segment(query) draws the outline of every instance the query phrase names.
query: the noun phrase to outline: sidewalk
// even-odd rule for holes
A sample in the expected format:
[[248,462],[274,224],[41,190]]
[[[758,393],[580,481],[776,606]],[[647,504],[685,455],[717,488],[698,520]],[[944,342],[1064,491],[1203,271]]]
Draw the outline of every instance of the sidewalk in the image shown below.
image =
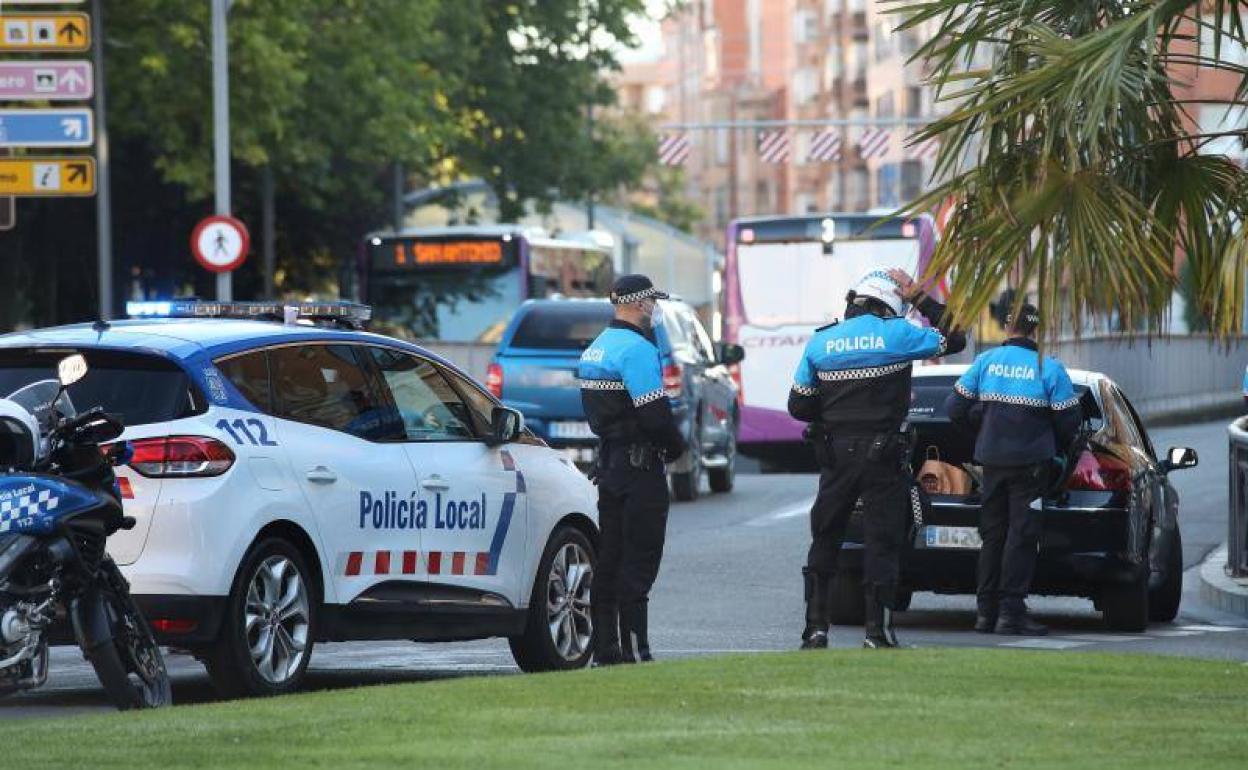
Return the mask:
[[1248,618],[1248,578],[1232,578],[1227,575],[1225,569],[1228,551],[1227,546],[1223,545],[1211,553],[1200,566],[1200,595],[1203,600],[1219,610]]

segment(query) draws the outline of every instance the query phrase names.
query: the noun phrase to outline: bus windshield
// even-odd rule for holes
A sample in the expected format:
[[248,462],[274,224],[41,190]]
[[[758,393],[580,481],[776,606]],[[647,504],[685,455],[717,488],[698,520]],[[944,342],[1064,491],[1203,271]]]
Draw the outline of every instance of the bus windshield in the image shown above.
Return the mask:
[[495,344],[519,305],[527,299],[553,297],[601,297],[607,295],[613,276],[611,254],[607,249],[575,240],[533,237],[523,232],[484,227],[467,227],[371,238],[367,294],[374,311],[374,324],[379,331],[410,339]]
[[840,317],[845,309],[845,296],[859,278],[871,269],[885,267],[900,267],[914,274],[919,260],[919,245],[916,239],[897,239],[847,240],[836,242],[827,254],[822,242],[798,242],[739,244],[737,250],[737,277],[745,317],[751,325],[765,327],[794,325],[815,326],[826,324]]

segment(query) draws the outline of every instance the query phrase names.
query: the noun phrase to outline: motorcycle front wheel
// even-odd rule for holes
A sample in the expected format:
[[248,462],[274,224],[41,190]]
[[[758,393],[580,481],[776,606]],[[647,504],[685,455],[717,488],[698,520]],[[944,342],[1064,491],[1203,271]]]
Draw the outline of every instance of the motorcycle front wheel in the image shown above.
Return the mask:
[[84,650],[109,698],[119,710],[164,707],[172,704],[171,686],[162,653],[148,624],[128,592],[111,588],[99,591],[99,616],[108,626],[107,640]]

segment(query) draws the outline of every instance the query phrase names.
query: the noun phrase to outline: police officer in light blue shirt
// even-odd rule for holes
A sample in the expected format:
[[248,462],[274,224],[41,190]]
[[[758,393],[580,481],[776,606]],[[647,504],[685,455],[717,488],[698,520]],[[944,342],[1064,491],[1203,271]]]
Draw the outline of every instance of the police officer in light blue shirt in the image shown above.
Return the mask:
[[981,354],[957,382],[945,406],[952,422],[977,433],[974,459],[984,466],[980,527],[982,543],[978,568],[976,632],[1016,635],[1044,635],[1048,628],[1028,617],[1025,603],[1035,566],[1042,523],[1039,512],[1031,509],[1031,502],[1042,496],[1050,482],[1051,460],[1070,445],[1081,423],[1081,409],[1067,370],[1057,359],[1040,356],[1034,337],[1041,319],[1036,308],[1028,303],[1006,321],[1009,338],[1001,346]]
[[[905,467],[908,446],[901,433],[911,402],[911,362],[961,351],[966,339],[960,330],[945,331],[945,306],[926,296],[903,269],[869,271],[849,294],[843,321],[817,329],[801,355],[788,401],[788,411],[796,419],[810,424],[805,435],[814,442],[816,459],[821,467],[818,493],[810,514],[811,542],[805,570],[806,618],[801,645],[803,649],[827,648],[832,586],[848,521],[858,499],[862,499],[865,546],[863,574],[866,615],[864,647],[872,648],[898,647],[890,616],[898,600],[899,556],[907,526],[910,477]],[[932,324],[926,327],[909,322],[905,317],[910,303]]]
[[624,275],[615,282],[611,294],[616,317],[582,354],[577,371],[584,409],[591,429],[601,440],[594,477],[599,487],[600,549],[592,596],[596,638],[595,665],[651,660],[648,636],[648,594],[658,572],[663,549],[669,502],[665,463],[674,461],[685,452],[685,442],[676,423],[662,379],[661,357],[652,326],[657,300],[668,297],[642,275]]

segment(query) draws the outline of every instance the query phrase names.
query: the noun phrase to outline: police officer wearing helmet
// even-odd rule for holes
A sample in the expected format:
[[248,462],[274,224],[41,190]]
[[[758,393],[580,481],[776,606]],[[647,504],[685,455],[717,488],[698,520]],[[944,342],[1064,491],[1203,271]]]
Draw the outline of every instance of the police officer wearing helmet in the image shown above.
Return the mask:
[[601,440],[594,478],[599,487],[600,550],[592,594],[594,622],[597,630],[596,665],[652,660],[648,638],[648,595],[658,571],[664,545],[669,497],[664,463],[676,460],[686,449],[663,385],[659,351],[651,328],[657,300],[668,298],[643,275],[624,275],[614,283],[610,297],[616,317],[583,354],[577,367],[583,405],[591,429]]
[[1064,365],[1052,357],[1040,357],[1034,337],[1041,320],[1036,307],[1024,303],[1017,314],[1007,318],[1007,340],[1000,346],[980,355],[955,385],[945,407],[953,422],[977,433],[974,457],[984,470],[980,525],[981,547],[978,569],[976,632],[1042,636],[1048,629],[1027,616],[1025,604],[1036,562],[1041,525],[1040,512],[1031,509],[1032,502],[1043,495],[1049,483],[1053,458],[1070,445],[1081,423],[1080,403]]
[[[804,350],[787,403],[792,417],[811,424],[805,434],[813,441],[821,469],[818,494],[811,511],[812,541],[805,570],[806,618],[802,649],[827,647],[831,588],[846,527],[857,500],[863,500],[865,540],[864,587],[867,610],[865,648],[898,647],[890,616],[897,600],[900,552],[909,518],[908,444],[901,431],[911,403],[911,362],[961,351],[966,344],[963,332],[943,330],[945,307],[922,293],[905,270],[870,271],[848,295],[844,321],[817,329]],[[933,326],[925,328],[905,320],[906,304],[911,302]]]

